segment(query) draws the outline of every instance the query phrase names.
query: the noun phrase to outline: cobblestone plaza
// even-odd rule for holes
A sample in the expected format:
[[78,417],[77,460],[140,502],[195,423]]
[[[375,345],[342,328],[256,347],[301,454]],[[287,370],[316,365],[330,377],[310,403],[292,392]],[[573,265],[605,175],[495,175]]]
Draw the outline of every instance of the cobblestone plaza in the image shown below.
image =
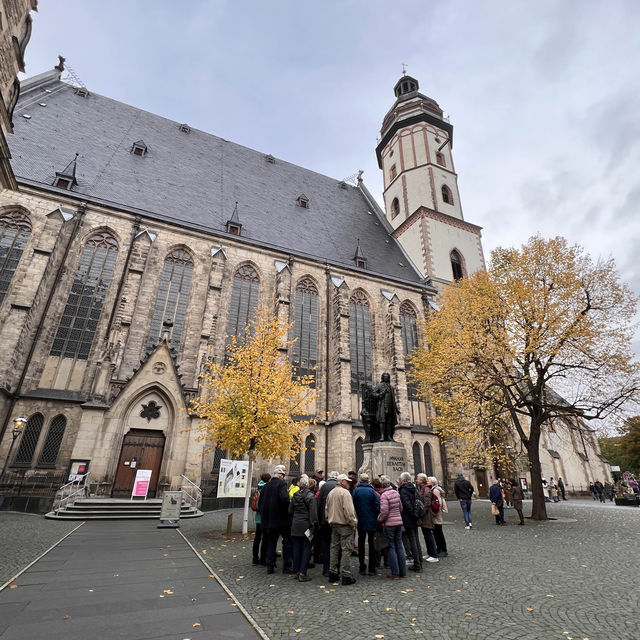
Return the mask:
[[[335,585],[322,577],[320,568],[310,570],[311,582],[302,584],[279,572],[268,576],[264,568],[251,566],[251,539],[243,540],[239,534],[226,539],[221,533],[228,512],[213,512],[200,519],[182,522],[180,530],[268,638],[367,639],[403,640],[414,637],[434,639],[585,640],[636,640],[640,635],[640,602],[638,534],[640,510],[584,500],[549,505],[549,515],[558,519],[543,523],[528,522],[518,528],[513,510],[506,510],[508,527],[496,527],[485,500],[473,505],[474,530],[465,530],[458,505],[452,501],[444,527],[450,555],[403,580],[389,581],[384,576],[360,577],[354,586]],[[8,579],[79,523],[54,523],[35,516],[2,512],[0,516],[0,582]],[[210,637],[205,628],[193,628],[189,633],[166,636],[178,639]],[[168,587],[176,597],[184,596],[176,578]],[[0,593],[0,612],[4,606],[6,590]],[[240,512],[234,512],[235,525],[240,525]],[[176,532],[176,545],[182,540]]]

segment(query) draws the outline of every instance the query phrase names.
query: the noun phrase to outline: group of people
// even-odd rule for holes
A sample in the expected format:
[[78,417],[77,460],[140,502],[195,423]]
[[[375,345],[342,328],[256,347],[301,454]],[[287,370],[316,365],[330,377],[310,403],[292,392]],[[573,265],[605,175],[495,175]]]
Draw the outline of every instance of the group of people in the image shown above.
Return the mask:
[[565,485],[561,477],[559,477],[557,483],[552,476],[548,481],[544,477],[542,479],[543,493],[546,502],[559,502],[561,494],[562,500],[566,501]]
[[[266,566],[268,573],[275,573],[277,540],[282,539],[282,573],[294,576],[301,582],[312,580],[307,571],[321,562],[324,575],[334,582],[341,580],[343,586],[356,583],[356,570],[352,560],[357,554],[359,575],[377,575],[379,567],[385,567],[387,579],[399,579],[407,576],[407,570],[422,572],[424,562],[437,562],[448,554],[443,528],[443,515],[448,509],[443,490],[435,477],[421,473],[413,480],[408,472],[401,473],[397,486],[385,475],[373,479],[367,474],[329,472],[326,482],[321,471],[317,471],[312,478],[302,475],[288,488],[284,480],[286,472],[284,465],[277,465],[272,475],[262,474],[253,504],[256,514],[256,534],[253,546],[253,565]],[[421,536],[426,546],[426,556],[422,553]],[[471,528],[469,503],[469,524]]]

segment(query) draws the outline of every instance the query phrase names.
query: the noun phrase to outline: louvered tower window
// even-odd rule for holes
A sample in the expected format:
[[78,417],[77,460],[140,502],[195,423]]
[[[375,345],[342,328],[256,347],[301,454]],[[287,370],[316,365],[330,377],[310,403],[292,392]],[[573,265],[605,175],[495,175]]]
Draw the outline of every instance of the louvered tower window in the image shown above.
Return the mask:
[[171,321],[170,346],[179,350],[184,325],[194,266],[193,261],[189,253],[182,249],[176,249],[169,254],[165,260],[162,273],[147,345],[148,348],[154,345],[162,335],[164,321]]
[[7,292],[23,252],[27,244],[31,231],[31,224],[29,218],[21,212],[13,211],[0,215],[0,303],[2,303]]
[[29,418],[25,427],[20,444],[13,463],[16,466],[25,466],[27,467],[31,465],[34,453],[39,440],[44,421],[43,415],[39,413],[35,413]]
[[56,462],[66,427],[67,422],[64,415],[57,415],[50,423],[45,442],[38,462],[38,466],[43,467],[54,467]]
[[258,302],[259,286],[259,278],[255,269],[249,265],[243,265],[236,271],[233,281],[233,286],[228,323],[227,328],[228,342],[230,342],[230,336],[237,336],[240,341],[244,334],[245,328],[252,316]]
[[356,291],[350,299],[350,313],[349,324],[351,371],[351,393],[359,393],[362,384],[372,384],[370,318],[370,308],[368,299],[362,291]]
[[88,358],[110,282],[112,278],[118,251],[116,240],[106,231],[92,236],[85,245],[73,282],[72,287],[51,348],[51,355],[84,360]]
[[403,352],[405,359],[405,370],[407,374],[407,391],[409,401],[418,400],[417,386],[414,382],[409,381],[410,364],[406,358],[418,345],[417,315],[411,304],[405,302],[400,307],[400,318]]
[[296,339],[292,349],[293,357],[293,364],[296,375],[301,376],[312,375],[313,379],[312,387],[315,388],[316,382],[317,349],[318,337],[318,291],[314,282],[308,277],[299,282],[296,288],[296,295],[294,317],[294,335]]

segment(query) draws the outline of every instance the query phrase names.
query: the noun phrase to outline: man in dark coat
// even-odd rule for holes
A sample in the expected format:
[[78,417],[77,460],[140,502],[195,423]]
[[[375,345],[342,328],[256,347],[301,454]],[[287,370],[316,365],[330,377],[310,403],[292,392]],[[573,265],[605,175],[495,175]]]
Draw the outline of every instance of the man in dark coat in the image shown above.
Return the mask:
[[369,482],[369,474],[363,473],[359,479],[359,483],[352,493],[352,497],[358,521],[358,543],[359,571],[361,575],[365,575],[367,567],[365,563],[365,541],[368,537],[369,557],[368,571],[369,575],[376,575],[376,555],[374,541],[374,535],[377,529],[377,517],[380,512],[380,502],[378,494]]
[[465,523],[465,529],[471,529],[472,527],[471,508],[474,489],[470,482],[464,478],[462,472],[458,472],[454,487],[454,492],[460,503]]
[[383,441],[393,441],[397,417],[400,413],[396,403],[394,390],[390,383],[390,375],[384,372],[381,377],[381,382],[377,384],[373,391],[373,395],[378,398],[378,402],[376,415],[376,419],[379,425],[382,438]]
[[330,552],[330,548],[332,531],[330,526],[326,520],[325,511],[327,496],[337,485],[338,471],[330,471],[328,475],[328,479],[323,485],[318,495],[317,509],[319,524],[319,541],[323,566],[323,576],[329,576]]
[[287,487],[284,481],[285,467],[279,464],[274,470],[272,478],[261,490],[258,505],[261,518],[261,526],[265,533],[267,544],[266,562],[268,574],[273,574],[276,563],[276,549],[278,538],[282,536],[282,547],[283,573],[292,573],[292,558],[289,528],[289,517],[288,513],[289,499]]
[[562,498],[563,501],[566,501],[565,488],[564,482],[563,481],[561,477],[559,477],[558,480],[558,488],[560,491]]
[[422,553],[420,541],[418,535],[418,521],[414,512],[416,500],[418,496],[415,485],[411,481],[411,475],[407,472],[403,472],[400,476],[398,489],[402,505],[402,510],[401,514],[404,528],[403,539],[406,548],[410,549],[413,560],[413,566],[409,568],[416,572],[422,571]]
[[494,504],[497,508],[499,513],[495,516],[497,525],[505,525],[506,523],[504,519],[504,506],[503,502],[502,489],[497,478],[492,486],[491,486],[489,494],[489,498],[492,504]]

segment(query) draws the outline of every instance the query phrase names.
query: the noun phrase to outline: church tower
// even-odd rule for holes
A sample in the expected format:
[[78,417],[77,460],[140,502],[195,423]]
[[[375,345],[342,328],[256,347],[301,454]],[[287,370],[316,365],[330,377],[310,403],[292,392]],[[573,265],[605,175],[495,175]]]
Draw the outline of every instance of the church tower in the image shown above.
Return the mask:
[[393,229],[393,234],[425,278],[430,278],[433,284],[439,288],[485,267],[481,242],[481,228],[464,220],[452,152],[453,140],[453,127],[435,100],[420,93],[418,80],[404,74],[394,87],[396,100],[384,119],[376,152],[379,166],[384,174],[384,200],[386,217]]

